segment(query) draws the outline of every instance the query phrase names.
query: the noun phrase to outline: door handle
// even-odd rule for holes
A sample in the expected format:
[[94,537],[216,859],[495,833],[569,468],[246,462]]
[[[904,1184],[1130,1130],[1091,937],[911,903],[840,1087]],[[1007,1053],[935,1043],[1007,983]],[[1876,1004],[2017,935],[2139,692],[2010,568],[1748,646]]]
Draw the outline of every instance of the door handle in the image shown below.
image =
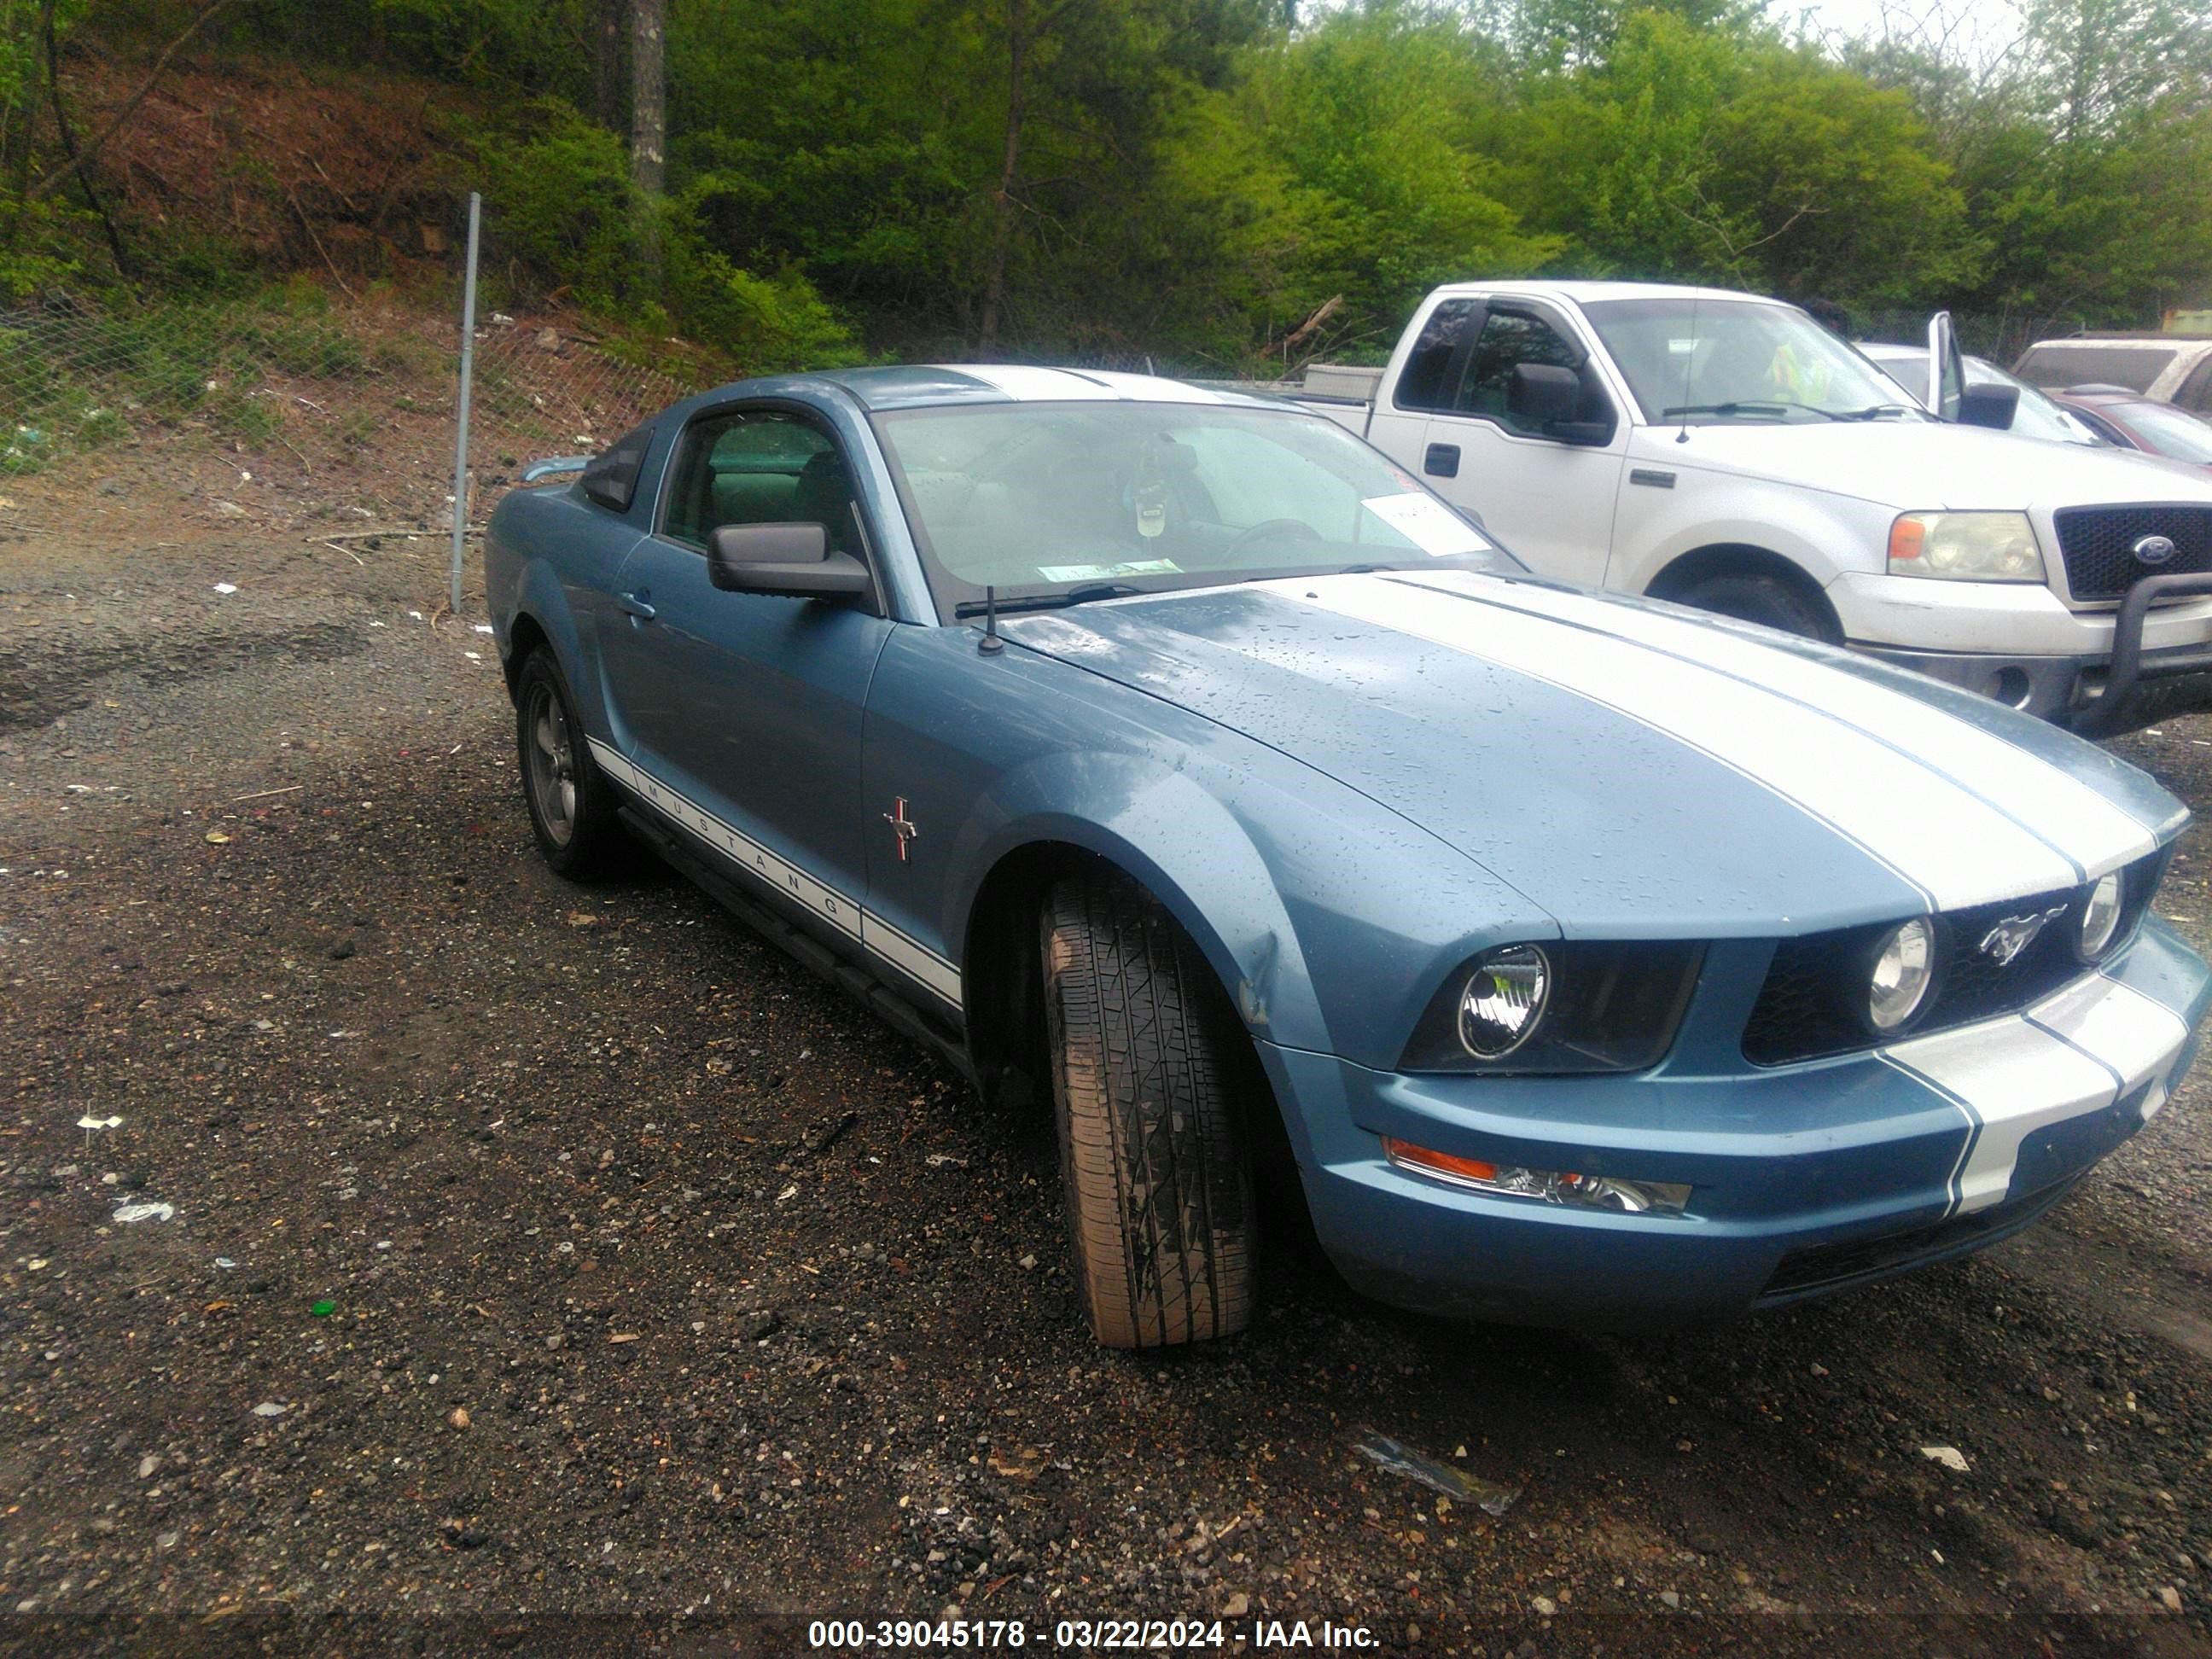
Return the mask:
[[641,592],[635,593],[625,592],[617,596],[618,603],[623,611],[635,617],[651,621],[656,615],[656,609],[646,601],[645,592]]
[[1459,446],[1446,444],[1430,444],[1426,448],[1424,462],[1424,471],[1427,475],[1445,477],[1456,477],[1461,453]]

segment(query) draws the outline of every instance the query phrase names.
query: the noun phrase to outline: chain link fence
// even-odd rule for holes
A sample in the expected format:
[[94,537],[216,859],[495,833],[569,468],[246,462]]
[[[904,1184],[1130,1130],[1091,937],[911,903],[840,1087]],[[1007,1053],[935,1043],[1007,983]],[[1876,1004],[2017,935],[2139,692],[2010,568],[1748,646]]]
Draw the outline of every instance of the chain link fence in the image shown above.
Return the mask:
[[[295,278],[286,284],[240,298],[145,302],[120,295],[85,299],[61,294],[0,316],[0,477],[111,470],[120,452],[168,442],[234,463],[240,480],[276,483],[283,502],[264,506],[244,487],[207,504],[218,518],[237,511],[232,494],[247,501],[248,516],[288,529],[337,518],[356,534],[374,524],[416,532],[451,529],[459,366],[460,306],[427,307],[400,295]],[[524,312],[481,308],[473,341],[473,399],[466,524],[477,526],[532,459],[596,451],[649,415],[720,378],[704,356],[669,340],[643,349],[556,306]]]

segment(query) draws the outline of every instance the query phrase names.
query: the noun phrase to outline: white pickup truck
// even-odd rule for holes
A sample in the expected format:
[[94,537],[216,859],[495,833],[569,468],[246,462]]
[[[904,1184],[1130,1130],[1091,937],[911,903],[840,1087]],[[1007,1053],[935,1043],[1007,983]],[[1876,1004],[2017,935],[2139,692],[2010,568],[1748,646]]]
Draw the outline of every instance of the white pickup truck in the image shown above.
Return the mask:
[[1620,282],[1454,283],[1428,296],[1382,371],[1313,367],[1297,397],[1360,434],[1481,521],[1541,574],[1665,599],[1860,649],[2094,734],[2128,730],[2179,710],[2212,708],[2212,488],[2121,453],[2036,442],[2007,434],[2014,391],[1966,386],[1948,317],[1931,326],[1928,413],[1843,341],[1790,305],[1741,293]]

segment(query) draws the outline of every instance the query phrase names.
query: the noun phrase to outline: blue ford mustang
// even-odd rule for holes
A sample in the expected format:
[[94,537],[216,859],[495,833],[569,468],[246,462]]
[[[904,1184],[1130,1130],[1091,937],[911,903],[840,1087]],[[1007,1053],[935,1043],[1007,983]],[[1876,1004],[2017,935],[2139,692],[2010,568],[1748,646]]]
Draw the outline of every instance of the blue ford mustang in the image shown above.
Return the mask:
[[513,491],[491,520],[486,567],[536,838],[556,870],[582,879],[635,836],[997,1096],[1057,1113],[1076,1282],[1101,1341],[1143,1347],[1231,1334],[1250,1316],[1256,1199],[1302,1200],[1322,1247],[1354,1285],[1395,1303],[1486,1319],[1631,1328],[1740,1314],[1986,1244],[2030,1221],[2163,1105],[2187,1066],[2209,996],[2207,967],[2148,911],[2185,811],[2140,772],[2039,721],[1857,657],[1670,608],[1542,582],[1377,453],[1297,408],[1128,375],[977,367],[877,369],[744,382],[680,404],[592,460],[574,484]]

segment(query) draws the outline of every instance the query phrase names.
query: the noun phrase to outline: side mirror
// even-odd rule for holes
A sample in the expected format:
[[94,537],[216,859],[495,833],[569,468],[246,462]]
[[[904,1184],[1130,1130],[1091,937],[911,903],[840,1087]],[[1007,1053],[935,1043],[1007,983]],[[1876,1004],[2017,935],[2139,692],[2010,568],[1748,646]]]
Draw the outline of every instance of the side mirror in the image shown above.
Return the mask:
[[708,554],[711,585],[723,591],[817,599],[843,598],[868,592],[871,580],[865,566],[849,556],[829,551],[827,529],[820,524],[793,522],[723,526],[710,533]]
[[1930,319],[1927,337],[1929,361],[1923,405],[1941,419],[1954,422],[1961,420],[1961,407],[1966,387],[1964,366],[1951,314],[1947,311],[1936,313]]
[[[1554,365],[1523,363],[1514,366],[1509,383],[1507,404],[1509,419],[1525,430],[1531,429],[1557,441],[1573,446],[1602,446],[1611,441],[1616,429],[1616,416],[1589,368],[1578,370]],[[1602,419],[1577,420],[1578,410],[1591,406],[1601,410]]]
[[1997,384],[1967,385],[1961,394],[1958,418],[1960,423],[2008,431],[2014,423],[2021,396],[2018,387]]
[[1513,421],[1524,427],[1547,432],[1553,425],[1572,420],[1581,397],[1581,380],[1576,370],[1555,365],[1521,363],[1512,368],[1508,386],[1507,413]]

